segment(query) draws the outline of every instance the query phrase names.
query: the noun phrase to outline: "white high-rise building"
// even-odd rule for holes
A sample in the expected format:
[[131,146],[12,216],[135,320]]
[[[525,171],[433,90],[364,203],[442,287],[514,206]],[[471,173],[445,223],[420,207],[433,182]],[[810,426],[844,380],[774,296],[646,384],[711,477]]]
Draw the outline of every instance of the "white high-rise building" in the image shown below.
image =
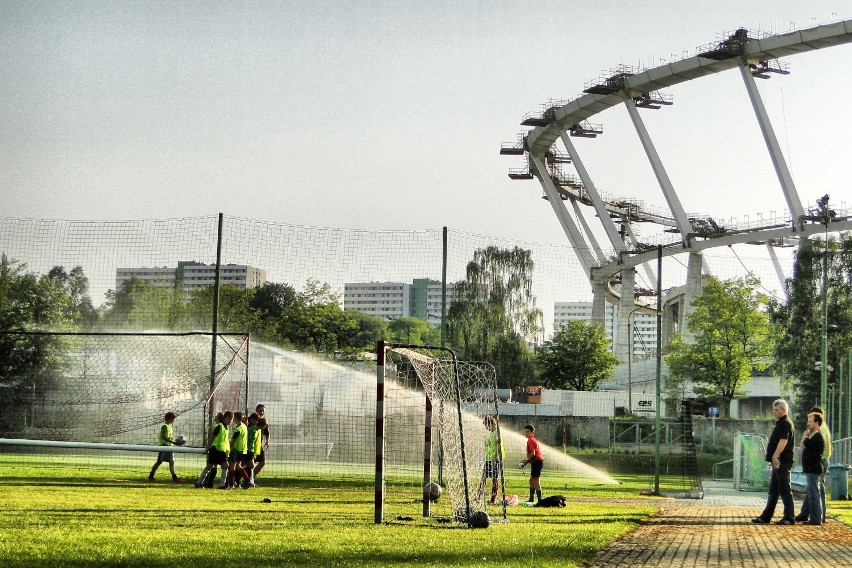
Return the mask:
[[344,283],[344,309],[354,310],[374,316],[389,320],[411,315],[411,304],[410,300],[411,284],[396,282],[370,282],[368,283]]
[[[401,317],[416,317],[432,325],[440,325],[442,310],[442,286],[440,281],[424,278],[413,280],[412,284],[396,282],[344,283],[344,309],[358,311],[389,320]],[[455,284],[448,284],[446,294],[447,310],[455,297]]]
[[[208,265],[190,261],[181,261],[176,268],[166,267],[158,267],[118,268],[116,272],[116,290],[120,290],[125,283],[134,278],[163,289],[174,289],[178,284],[182,285],[184,292],[188,293],[196,289],[213,286],[215,279],[215,265]],[[220,267],[220,285],[230,284],[245,289],[250,289],[262,286],[266,281],[266,270],[244,265],[227,264]]]
[[[633,329],[633,346],[634,356],[640,357],[652,355],[656,349],[657,330],[656,325],[656,315],[643,313],[636,311],[631,316],[631,325]],[[569,321],[592,321],[592,302],[581,302],[556,302],[554,308],[554,328]],[[618,305],[607,303],[605,307],[605,330],[611,349],[618,329]]]

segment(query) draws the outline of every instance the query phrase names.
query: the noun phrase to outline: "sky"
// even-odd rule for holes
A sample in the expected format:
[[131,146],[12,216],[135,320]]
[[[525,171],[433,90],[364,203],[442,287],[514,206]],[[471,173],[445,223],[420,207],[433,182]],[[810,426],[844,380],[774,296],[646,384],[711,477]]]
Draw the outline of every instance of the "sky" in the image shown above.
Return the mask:
[[[0,197],[2,216],[38,219],[153,219],[225,215],[305,226],[375,229],[450,229],[534,242],[568,243],[537,181],[511,181],[507,169],[524,165],[520,157],[499,156],[500,143],[516,141],[524,114],[539,112],[547,99],[576,99],[586,83],[620,64],[654,67],[716,41],[738,27],[779,33],[852,17],[852,8],[843,1],[588,2],[554,1],[187,2],[27,2],[0,0]],[[674,87],[674,106],[642,115],[686,211],[723,219],[781,215],[785,204],[739,73],[734,70]],[[827,192],[834,202],[851,201],[847,175],[851,45],[786,58],[792,74],[760,82],[761,91],[805,207]],[[666,205],[625,109],[617,107],[593,119],[604,126],[604,136],[574,141],[597,187],[607,194],[637,198],[660,208]]]

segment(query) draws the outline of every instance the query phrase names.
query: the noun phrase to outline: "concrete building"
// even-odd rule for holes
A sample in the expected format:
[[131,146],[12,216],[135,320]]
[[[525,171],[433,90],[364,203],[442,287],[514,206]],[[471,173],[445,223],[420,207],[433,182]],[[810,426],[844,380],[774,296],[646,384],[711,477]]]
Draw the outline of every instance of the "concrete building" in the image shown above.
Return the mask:
[[[179,261],[176,268],[164,267],[158,267],[118,268],[116,272],[116,290],[120,289],[128,281],[134,278],[141,280],[158,288],[169,289],[182,285],[184,292],[188,294],[193,290],[213,286],[215,278],[215,265],[207,265],[193,261]],[[230,284],[243,289],[250,289],[262,286],[266,281],[266,270],[246,265],[227,264],[220,267],[220,285]]]
[[[640,358],[652,356],[656,349],[657,331],[656,315],[637,311],[631,314],[629,321],[632,328],[634,357]],[[554,327],[570,321],[583,321],[591,323],[592,319],[592,302],[556,302],[554,306]],[[605,307],[605,330],[611,349],[618,335],[619,315],[619,305],[607,303]]]
[[[442,286],[440,281],[426,278],[412,280],[412,284],[396,282],[344,283],[344,309],[355,310],[389,320],[404,317],[416,317],[432,325],[440,325],[442,312]],[[455,285],[447,284],[447,310],[455,297]]]
[[367,283],[344,283],[344,310],[354,310],[374,316],[390,320],[411,315],[411,285],[399,282],[371,282]]

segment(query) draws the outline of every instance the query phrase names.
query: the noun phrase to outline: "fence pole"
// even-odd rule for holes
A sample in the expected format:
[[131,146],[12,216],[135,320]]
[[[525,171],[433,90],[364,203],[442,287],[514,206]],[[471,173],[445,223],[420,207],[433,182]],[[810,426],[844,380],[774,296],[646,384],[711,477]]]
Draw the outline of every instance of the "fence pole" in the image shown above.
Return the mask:
[[223,223],[223,214],[219,212],[218,219],[216,262],[214,277],[212,317],[211,357],[210,376],[210,387],[211,395],[208,408],[207,422],[204,426],[204,434],[203,438],[205,445],[209,442],[208,437],[209,431],[213,421],[215,402],[215,395],[212,394],[215,387],[216,372],[218,321],[219,295],[222,241]]

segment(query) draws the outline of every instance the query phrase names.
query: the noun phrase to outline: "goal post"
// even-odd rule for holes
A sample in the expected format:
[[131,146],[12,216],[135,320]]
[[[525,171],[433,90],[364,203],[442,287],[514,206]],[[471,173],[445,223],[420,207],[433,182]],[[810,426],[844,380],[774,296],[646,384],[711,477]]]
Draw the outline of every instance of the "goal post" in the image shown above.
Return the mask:
[[[482,488],[485,480],[485,445],[493,429],[487,426],[493,422],[499,429],[497,417],[496,376],[493,366],[487,363],[460,361],[452,349],[425,345],[396,344],[377,342],[376,452],[374,521],[381,524],[387,514],[389,477],[394,477],[393,489],[415,494],[422,503],[422,515],[427,518],[433,513],[428,489],[433,480],[433,467],[437,465],[439,482],[445,489],[443,502],[449,501],[450,509],[441,511],[455,521],[469,524],[474,513],[485,510]],[[416,474],[417,470],[409,460],[414,456],[414,445],[423,446],[421,475]],[[439,455],[437,462],[432,459],[434,439],[438,441]],[[505,489],[498,504],[505,508]],[[503,486],[502,463],[498,482]],[[416,431],[420,426],[422,433],[419,440]],[[495,435],[499,441],[499,431]]]
[[[212,334],[204,332],[175,333],[0,331],[0,396],[4,397],[8,409],[0,419],[3,432],[0,443],[11,451],[38,454],[48,462],[55,456],[78,452],[81,467],[127,461],[104,450],[143,451],[163,450],[156,443],[159,427],[168,411],[176,414],[175,432],[186,436],[187,446],[179,450],[173,445],[170,450],[191,454],[206,445],[209,428],[207,416],[222,410],[246,410],[248,398],[250,341],[247,334]],[[211,342],[215,344],[217,364],[211,377]]]

